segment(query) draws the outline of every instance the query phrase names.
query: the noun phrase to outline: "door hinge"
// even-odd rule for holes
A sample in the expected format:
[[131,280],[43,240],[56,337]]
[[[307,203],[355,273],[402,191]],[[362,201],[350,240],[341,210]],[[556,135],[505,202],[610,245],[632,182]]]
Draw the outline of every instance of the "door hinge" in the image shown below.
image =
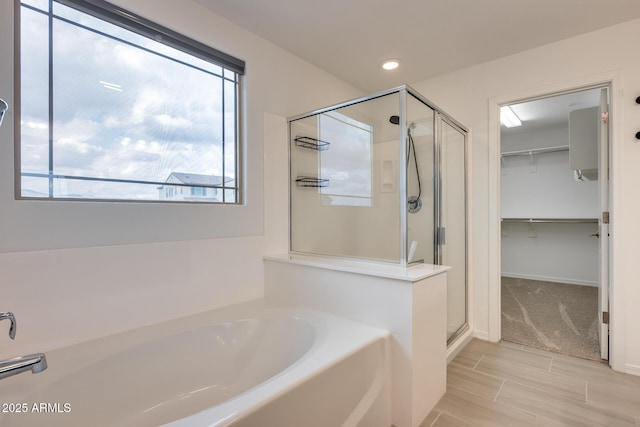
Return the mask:
[[607,211],[602,213],[602,223],[605,224],[609,224],[610,222],[610,213]]
[[609,120],[609,112],[605,112],[607,111],[603,112],[602,113],[602,120],[603,124],[608,124]]
[[438,244],[440,245],[444,245],[446,244],[446,240],[445,227],[438,227]]
[[602,323],[605,324],[609,324],[609,312],[602,312]]

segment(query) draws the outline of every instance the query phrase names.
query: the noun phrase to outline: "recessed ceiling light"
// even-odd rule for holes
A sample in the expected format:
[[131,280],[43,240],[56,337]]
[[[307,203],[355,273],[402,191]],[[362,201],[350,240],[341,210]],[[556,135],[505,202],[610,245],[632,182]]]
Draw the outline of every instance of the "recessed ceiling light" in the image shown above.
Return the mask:
[[401,62],[399,59],[387,59],[389,60],[385,60],[382,64],[382,68],[386,70],[392,70],[398,68]]

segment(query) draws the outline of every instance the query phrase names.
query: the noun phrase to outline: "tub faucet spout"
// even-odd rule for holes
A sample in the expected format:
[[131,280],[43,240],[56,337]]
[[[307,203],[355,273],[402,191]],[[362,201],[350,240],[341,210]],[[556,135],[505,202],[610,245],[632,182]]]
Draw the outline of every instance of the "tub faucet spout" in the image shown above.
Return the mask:
[[[30,370],[34,373],[38,373],[47,369],[46,356],[42,353],[36,353],[38,354],[33,354],[0,361],[0,379],[1,379]],[[7,319],[11,322],[9,333],[10,339],[15,339],[16,331],[16,323],[15,316],[10,312],[0,312],[0,321]]]
[[2,379],[30,370],[35,374],[44,371],[47,367],[46,358],[43,353],[36,353],[38,354],[33,354],[0,361],[0,379]]
[[0,321],[7,319],[10,320],[11,323],[9,331],[9,335],[11,339],[15,339],[16,331],[16,326],[17,328],[15,317],[12,312],[0,312]]

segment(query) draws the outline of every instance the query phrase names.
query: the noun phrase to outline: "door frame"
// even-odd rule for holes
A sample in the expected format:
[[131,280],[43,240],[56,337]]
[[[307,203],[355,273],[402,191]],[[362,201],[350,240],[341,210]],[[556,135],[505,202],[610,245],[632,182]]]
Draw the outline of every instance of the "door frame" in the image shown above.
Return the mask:
[[615,273],[619,262],[615,256],[616,250],[615,230],[618,216],[621,210],[616,207],[621,204],[614,189],[621,170],[622,160],[621,156],[622,114],[621,71],[614,71],[507,94],[490,98],[488,107],[489,115],[488,172],[489,177],[488,238],[489,263],[488,268],[488,340],[498,342],[501,338],[501,227],[500,178],[501,174],[500,149],[500,106],[522,102],[597,87],[608,86],[610,90],[610,137],[609,152],[610,160],[609,183],[610,207],[609,291],[610,322],[609,327],[609,364],[613,369],[624,372],[625,368],[625,352],[623,338],[625,336],[624,303],[622,292],[616,292],[618,285],[615,281]]

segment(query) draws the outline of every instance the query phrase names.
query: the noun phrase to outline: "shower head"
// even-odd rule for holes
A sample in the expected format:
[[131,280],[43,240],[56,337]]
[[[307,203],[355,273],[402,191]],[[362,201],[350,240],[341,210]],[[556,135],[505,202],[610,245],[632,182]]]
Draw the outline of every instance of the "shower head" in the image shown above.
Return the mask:
[[2,123],[2,121],[6,111],[7,111],[8,107],[8,104],[2,99],[0,99],[0,126]]
[[[400,117],[397,115],[392,115],[391,117],[390,115],[389,121],[390,123],[395,125],[399,125],[400,121]],[[416,127],[416,123],[414,122],[412,122],[408,127],[409,130],[415,129]]]

